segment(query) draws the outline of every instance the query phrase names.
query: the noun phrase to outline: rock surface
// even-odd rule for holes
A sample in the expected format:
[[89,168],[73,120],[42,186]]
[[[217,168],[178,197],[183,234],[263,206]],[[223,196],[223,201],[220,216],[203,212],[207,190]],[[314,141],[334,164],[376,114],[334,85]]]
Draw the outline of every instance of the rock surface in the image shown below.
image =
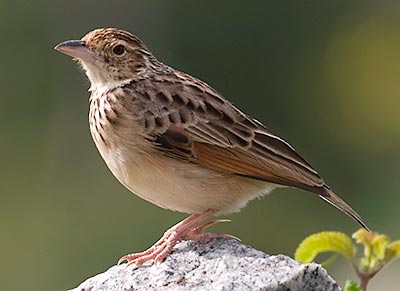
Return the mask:
[[144,290],[148,291],[157,290],[163,291],[168,290],[188,290],[192,291],[203,290],[223,291],[234,290],[266,290],[293,291],[297,290],[330,291],[341,290],[336,283],[320,265],[314,263],[303,265],[284,255],[270,256],[232,239],[221,239],[212,240],[205,244],[191,241],[179,243],[175,248],[172,254],[162,263],[158,265],[150,264],[138,269],[134,266],[127,267],[123,265],[112,267],[105,272],[88,279],[79,286],[71,291],[123,291]]

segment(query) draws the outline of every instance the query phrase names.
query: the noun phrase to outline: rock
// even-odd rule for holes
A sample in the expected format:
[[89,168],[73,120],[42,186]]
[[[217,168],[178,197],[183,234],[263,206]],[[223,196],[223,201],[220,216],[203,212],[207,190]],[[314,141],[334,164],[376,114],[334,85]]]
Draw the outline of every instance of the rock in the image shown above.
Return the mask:
[[164,262],[158,265],[150,264],[138,269],[134,266],[126,267],[126,265],[114,266],[105,272],[88,279],[79,286],[71,291],[123,291],[144,290],[148,291],[183,290],[195,291],[200,290],[226,291],[231,290],[262,290],[291,291],[300,290],[304,291],[311,290],[316,291],[320,290],[331,291],[341,290],[335,282],[320,265],[313,263],[304,265],[284,255],[270,256],[232,239],[217,238],[204,244],[192,241],[186,241],[178,244]]

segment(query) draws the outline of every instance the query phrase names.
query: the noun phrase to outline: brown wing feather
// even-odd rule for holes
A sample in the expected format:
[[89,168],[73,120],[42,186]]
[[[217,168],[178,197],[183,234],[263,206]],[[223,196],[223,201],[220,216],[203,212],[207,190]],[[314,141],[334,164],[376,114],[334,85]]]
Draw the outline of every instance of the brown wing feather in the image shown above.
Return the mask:
[[265,181],[290,186],[294,186],[308,190],[314,187],[322,187],[324,183],[315,170],[302,158],[295,151],[290,145],[280,138],[274,135],[260,123],[244,114],[207,85],[182,73],[176,73],[172,75],[157,76],[157,79],[150,80],[141,87],[135,87],[134,93],[147,102],[142,101],[145,131],[158,149],[168,156],[199,164],[214,169]]

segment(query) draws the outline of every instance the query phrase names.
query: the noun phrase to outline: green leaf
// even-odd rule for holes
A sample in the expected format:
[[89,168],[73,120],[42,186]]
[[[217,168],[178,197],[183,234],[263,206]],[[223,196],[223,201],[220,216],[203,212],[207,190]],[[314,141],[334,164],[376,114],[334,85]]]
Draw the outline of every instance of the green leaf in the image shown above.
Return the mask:
[[359,285],[359,284],[351,280],[347,280],[344,288],[344,291],[363,291]]
[[355,239],[357,243],[363,244],[365,248],[364,251],[364,255],[365,257],[369,257],[372,255],[376,256],[379,259],[383,259],[385,252],[386,247],[389,241],[388,237],[385,235],[380,234],[373,232],[368,232],[367,230],[363,229],[359,229],[358,231],[353,234],[353,238]]
[[380,267],[382,262],[386,259],[386,250],[389,242],[389,238],[385,235],[380,234],[373,232],[369,232],[364,229],[361,229],[353,234],[353,238],[355,239],[357,243],[364,245],[364,256],[360,260],[360,267],[362,272],[370,273],[374,271]]
[[350,238],[346,234],[339,232],[321,232],[316,234],[311,235],[303,240],[298,247],[295,253],[295,259],[303,263],[308,263],[312,261],[319,253],[332,251],[341,254],[351,261],[355,254],[355,248],[352,243]]
[[397,240],[387,245],[385,252],[385,262],[387,263],[392,260],[398,257],[400,257],[400,240]]

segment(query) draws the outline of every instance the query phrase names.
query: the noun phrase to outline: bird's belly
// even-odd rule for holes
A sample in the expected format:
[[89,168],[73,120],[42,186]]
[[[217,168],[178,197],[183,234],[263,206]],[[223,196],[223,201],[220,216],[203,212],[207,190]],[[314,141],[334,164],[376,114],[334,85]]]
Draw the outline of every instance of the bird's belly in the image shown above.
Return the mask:
[[138,196],[158,206],[176,211],[188,213],[200,213],[209,209],[215,209],[220,214],[234,212],[245,206],[249,200],[270,192],[276,185],[212,170],[192,163],[184,162],[154,152],[146,154],[122,148],[107,149],[98,145],[99,150],[110,170],[123,185]]

